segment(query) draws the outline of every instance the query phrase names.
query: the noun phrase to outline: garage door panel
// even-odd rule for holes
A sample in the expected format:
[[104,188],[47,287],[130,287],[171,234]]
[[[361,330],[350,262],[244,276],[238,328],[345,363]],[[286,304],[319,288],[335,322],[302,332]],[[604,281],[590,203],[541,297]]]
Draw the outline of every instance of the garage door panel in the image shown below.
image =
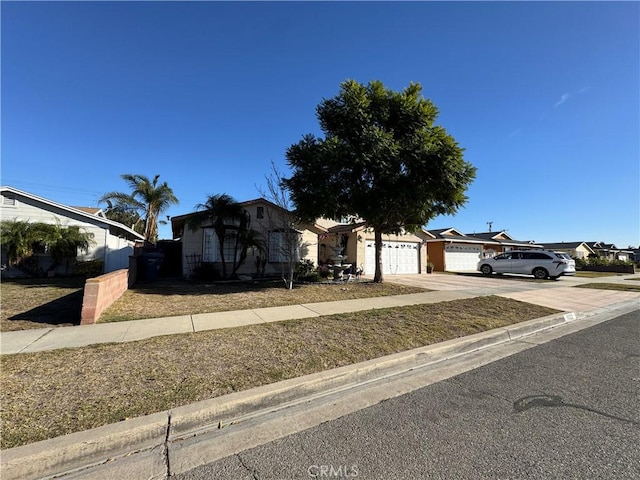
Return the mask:
[[461,244],[450,244],[445,246],[445,270],[454,272],[475,271],[478,263],[481,257],[482,248],[481,246]]
[[[419,273],[419,252],[418,243],[410,242],[383,242],[382,249],[382,265],[384,274],[404,274]],[[375,272],[375,241],[367,240],[365,246],[365,273],[372,274]]]

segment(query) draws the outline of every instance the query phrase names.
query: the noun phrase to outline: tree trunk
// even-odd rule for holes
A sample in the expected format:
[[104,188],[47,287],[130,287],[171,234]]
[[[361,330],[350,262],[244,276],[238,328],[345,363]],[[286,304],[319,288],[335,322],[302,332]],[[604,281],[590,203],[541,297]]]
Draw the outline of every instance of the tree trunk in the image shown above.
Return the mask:
[[375,249],[375,273],[373,281],[376,283],[383,283],[382,255],[382,234],[379,228],[374,227]]

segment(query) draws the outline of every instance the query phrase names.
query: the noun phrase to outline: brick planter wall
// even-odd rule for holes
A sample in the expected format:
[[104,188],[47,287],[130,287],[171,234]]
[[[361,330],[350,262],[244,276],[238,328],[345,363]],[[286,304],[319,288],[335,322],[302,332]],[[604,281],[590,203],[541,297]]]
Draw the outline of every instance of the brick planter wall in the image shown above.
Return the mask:
[[123,295],[128,288],[129,284],[129,275],[127,269],[122,269],[93,278],[87,279],[85,284],[81,317],[81,325],[93,324],[97,321],[103,311]]

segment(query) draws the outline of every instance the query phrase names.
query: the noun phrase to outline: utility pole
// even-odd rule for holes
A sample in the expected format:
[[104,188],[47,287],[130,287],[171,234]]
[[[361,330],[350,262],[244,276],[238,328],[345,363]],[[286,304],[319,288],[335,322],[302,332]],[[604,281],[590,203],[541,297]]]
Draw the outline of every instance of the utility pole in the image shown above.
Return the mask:
[[488,224],[489,228],[489,232],[492,232],[492,224],[495,222],[491,221],[487,221],[489,222],[485,222]]

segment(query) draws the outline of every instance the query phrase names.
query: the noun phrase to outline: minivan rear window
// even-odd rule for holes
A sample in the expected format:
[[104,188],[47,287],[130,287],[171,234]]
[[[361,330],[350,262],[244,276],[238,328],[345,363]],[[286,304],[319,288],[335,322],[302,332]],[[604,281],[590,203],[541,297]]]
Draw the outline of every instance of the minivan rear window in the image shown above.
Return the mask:
[[548,260],[552,258],[548,255],[544,253],[540,252],[527,252],[523,253],[523,259],[536,260]]

